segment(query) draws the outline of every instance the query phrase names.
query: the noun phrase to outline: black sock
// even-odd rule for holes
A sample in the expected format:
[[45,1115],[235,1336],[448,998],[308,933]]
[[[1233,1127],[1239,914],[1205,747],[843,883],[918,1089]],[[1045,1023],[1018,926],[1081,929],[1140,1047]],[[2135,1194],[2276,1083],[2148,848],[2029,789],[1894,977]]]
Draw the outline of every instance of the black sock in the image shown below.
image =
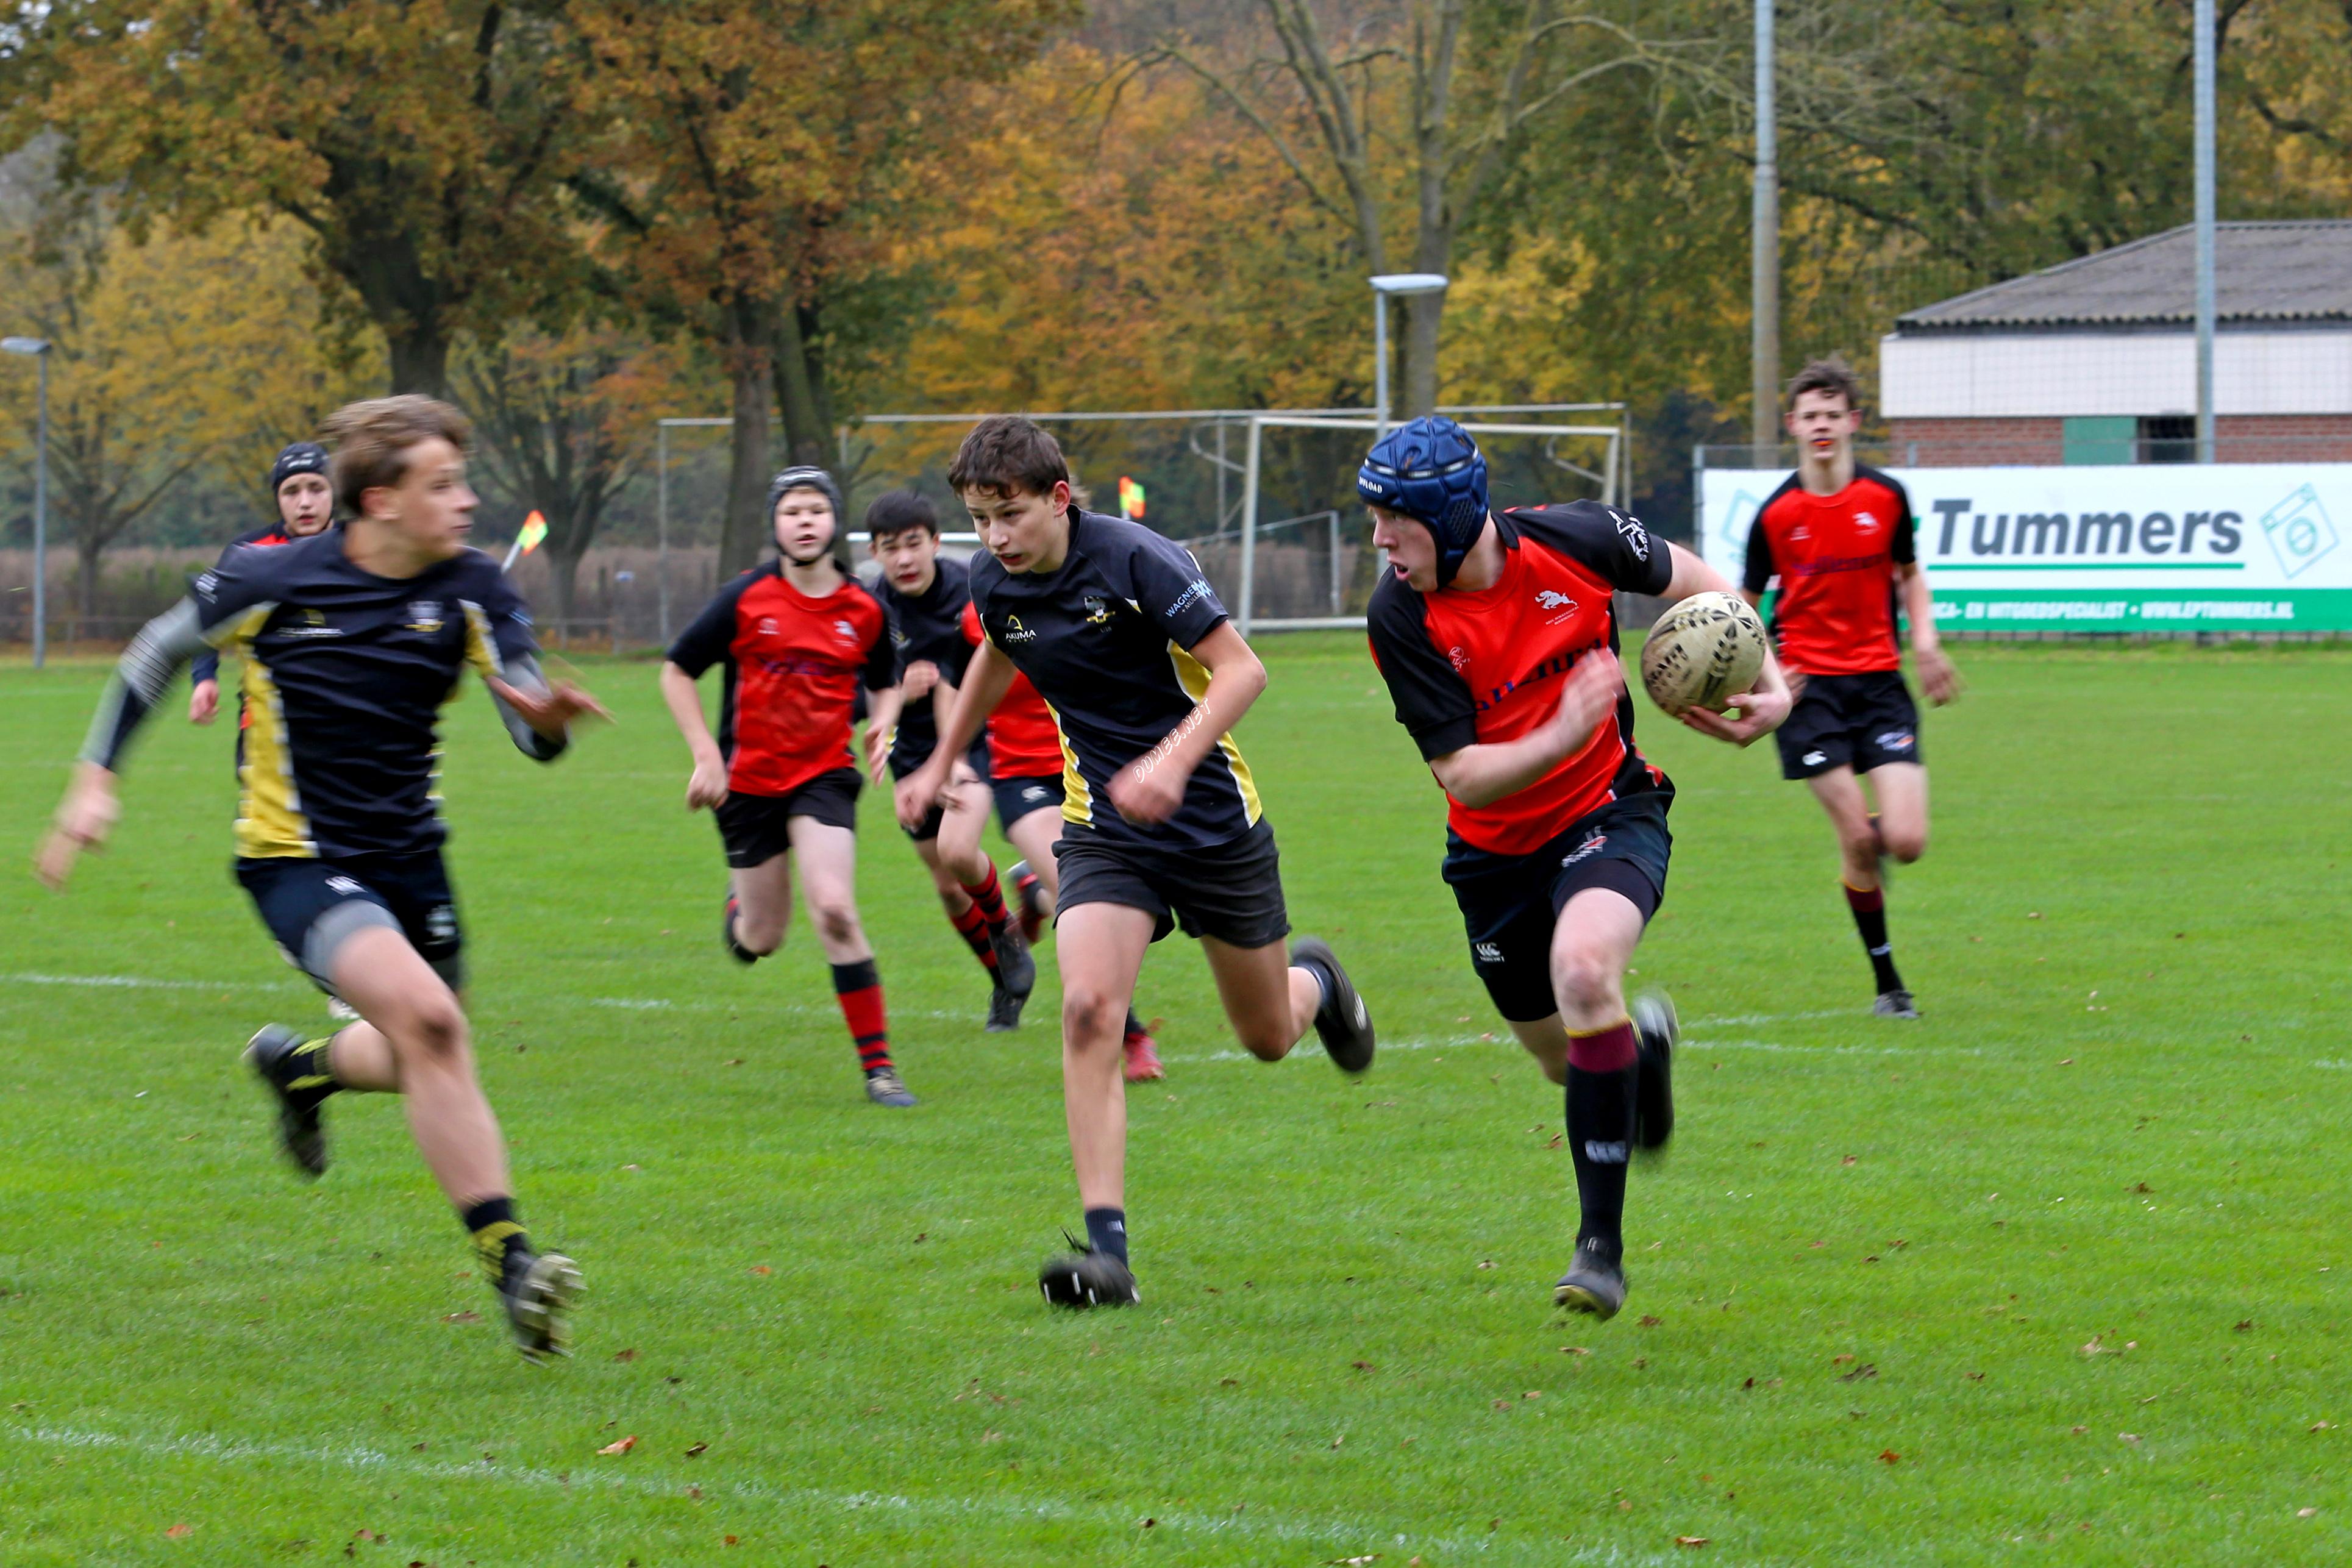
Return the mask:
[[1902,988],[1902,981],[1891,957],[1891,945],[1886,928],[1883,889],[1858,889],[1847,885],[1844,889],[1853,916],[1874,970],[1877,990],[1881,994]]
[[461,1222],[471,1235],[483,1271],[494,1288],[504,1288],[513,1260],[530,1252],[527,1236],[522,1226],[516,1219],[511,1197],[502,1196],[483,1200],[461,1211]]
[[1331,973],[1327,964],[1312,957],[1294,954],[1290,967],[1306,969],[1317,982],[1319,994],[1318,1011],[1330,1005],[1336,992],[1336,976]]
[[1124,1037],[1129,1039],[1147,1035],[1148,1031],[1131,1006],[1128,1013],[1124,1031]]
[[1566,1127],[1580,1205],[1580,1247],[1589,1238],[1601,1240],[1612,1259],[1622,1254],[1622,1226],[1628,1166],[1634,1124],[1638,1066],[1601,1073],[1570,1066],[1566,1085]]
[[1123,1263],[1128,1262],[1128,1239],[1123,1209],[1112,1207],[1088,1208],[1085,1213],[1085,1221],[1091,1250],[1110,1255]]

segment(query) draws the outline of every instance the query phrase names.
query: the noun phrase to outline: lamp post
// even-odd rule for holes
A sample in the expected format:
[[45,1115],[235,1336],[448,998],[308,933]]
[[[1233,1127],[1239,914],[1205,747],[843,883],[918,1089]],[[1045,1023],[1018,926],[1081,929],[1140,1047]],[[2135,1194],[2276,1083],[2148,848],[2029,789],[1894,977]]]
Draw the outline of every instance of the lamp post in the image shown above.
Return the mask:
[[2214,338],[2216,321],[2215,18],[2214,0],[2195,0],[2193,6],[2193,174],[2195,265],[2194,302],[2196,398],[2195,461],[2209,464],[2215,461]]
[[13,336],[0,339],[0,351],[34,356],[38,367],[37,423],[32,574],[32,664],[37,670],[45,667],[46,645],[46,508],[47,453],[48,438],[48,382],[47,357],[52,345],[46,340]]
[[1377,274],[1369,279],[1375,296],[1376,413],[1377,435],[1384,434],[1389,425],[1389,354],[1387,342],[1387,306],[1391,297],[1405,298],[1443,292],[1450,284],[1447,276],[1431,273]]

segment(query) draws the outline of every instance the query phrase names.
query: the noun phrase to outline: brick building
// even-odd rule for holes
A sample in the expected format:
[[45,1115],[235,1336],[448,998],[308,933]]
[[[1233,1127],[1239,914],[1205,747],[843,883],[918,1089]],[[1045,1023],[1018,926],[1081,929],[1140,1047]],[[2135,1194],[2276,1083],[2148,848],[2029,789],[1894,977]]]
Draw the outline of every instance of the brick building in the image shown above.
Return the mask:
[[[1908,312],[1880,343],[1881,402],[1894,462],[1908,467],[2188,462],[2195,459],[2194,233],[2186,226]],[[2352,461],[2352,220],[2223,223],[2216,226],[2215,460],[2225,462]]]

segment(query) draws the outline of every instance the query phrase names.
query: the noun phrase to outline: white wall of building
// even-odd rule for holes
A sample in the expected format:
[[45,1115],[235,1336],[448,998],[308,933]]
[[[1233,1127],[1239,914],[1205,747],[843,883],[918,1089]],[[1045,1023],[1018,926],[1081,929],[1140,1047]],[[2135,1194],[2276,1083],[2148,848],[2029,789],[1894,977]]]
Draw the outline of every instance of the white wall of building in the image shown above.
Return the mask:
[[[2078,334],[1889,335],[1881,340],[1881,401],[1884,416],[1903,418],[2147,416],[2195,412],[2194,334],[2185,331]],[[2313,330],[2273,332],[2231,331],[2215,334],[2215,412],[2221,415],[2308,415],[2352,413],[2352,331]]]

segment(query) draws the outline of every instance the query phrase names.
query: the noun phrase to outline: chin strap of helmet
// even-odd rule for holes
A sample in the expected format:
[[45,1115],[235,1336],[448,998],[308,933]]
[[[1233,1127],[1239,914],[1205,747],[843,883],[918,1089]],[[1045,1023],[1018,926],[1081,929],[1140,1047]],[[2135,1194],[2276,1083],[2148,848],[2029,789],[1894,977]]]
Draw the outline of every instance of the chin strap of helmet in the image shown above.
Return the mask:
[[1374,444],[1360,469],[1358,493],[1369,503],[1410,517],[1428,529],[1437,548],[1437,577],[1441,586],[1450,584],[1483,530],[1488,511],[1487,466],[1474,438],[1454,421],[1440,416],[1420,416],[1391,430]]

